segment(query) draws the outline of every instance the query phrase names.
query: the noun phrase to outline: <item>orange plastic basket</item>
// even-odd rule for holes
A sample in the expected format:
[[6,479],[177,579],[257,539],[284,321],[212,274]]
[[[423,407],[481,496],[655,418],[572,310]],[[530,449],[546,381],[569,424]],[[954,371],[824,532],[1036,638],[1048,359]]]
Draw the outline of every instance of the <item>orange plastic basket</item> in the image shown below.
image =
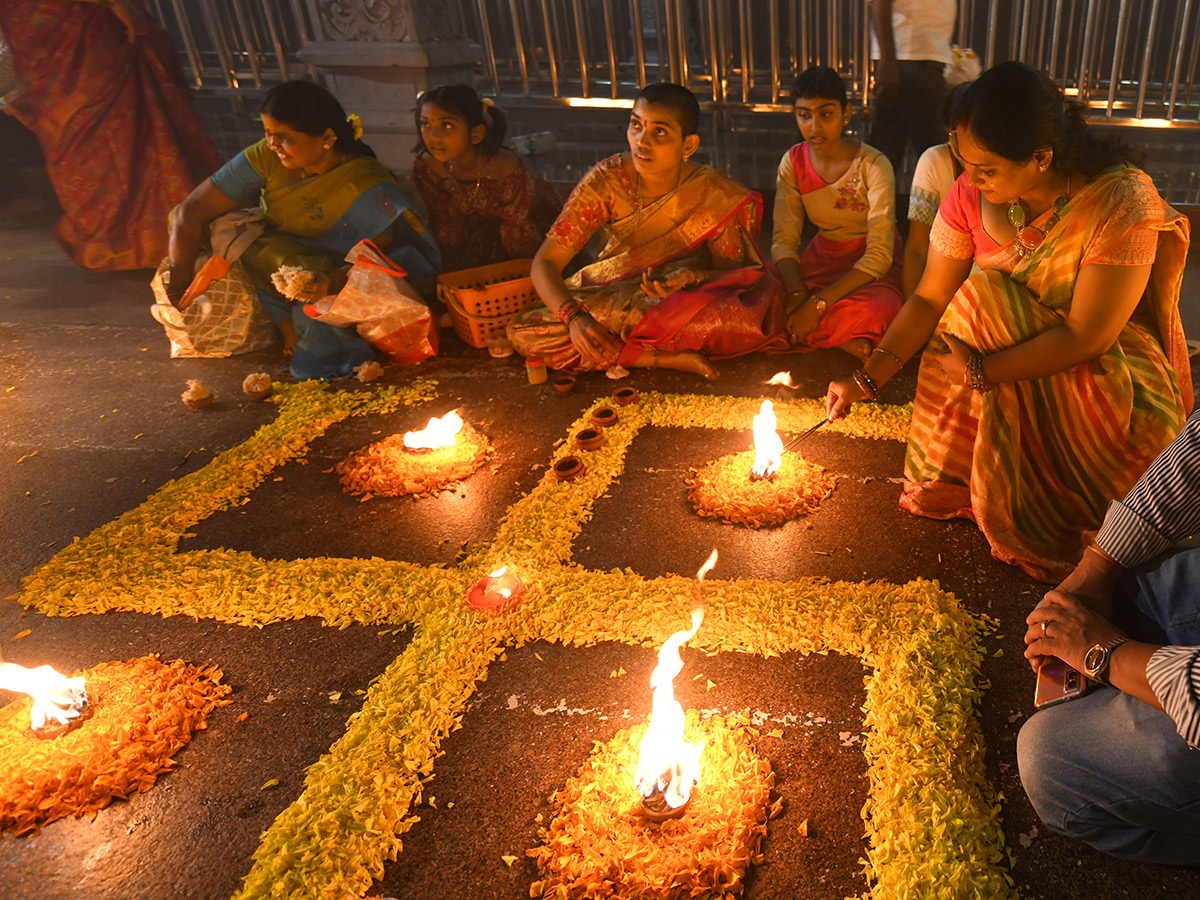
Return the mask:
[[438,277],[437,290],[438,297],[448,308],[455,332],[470,345],[477,348],[485,348],[489,336],[504,332],[509,322],[517,312],[536,304],[538,300],[530,278],[531,259],[519,259],[446,273]]

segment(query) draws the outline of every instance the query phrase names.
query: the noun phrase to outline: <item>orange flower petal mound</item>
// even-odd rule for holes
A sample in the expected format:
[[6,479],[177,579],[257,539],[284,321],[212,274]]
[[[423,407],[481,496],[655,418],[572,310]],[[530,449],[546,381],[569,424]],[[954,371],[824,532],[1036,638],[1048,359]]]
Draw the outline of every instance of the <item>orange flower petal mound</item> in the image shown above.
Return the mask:
[[745,719],[716,716],[701,720],[695,711],[686,712],[685,740],[704,740],[701,778],[683,815],[654,825],[641,814],[641,796],[634,786],[639,746],[647,725],[622,730],[593,754],[567,786],[550,797],[555,811],[548,828],[539,829],[542,845],[526,852],[538,865],[542,879],[531,886],[530,896],[572,900],[608,898],[638,898],[642,900],[731,896],[740,894],[750,863],[760,861],[759,846],[766,833],[774,775],[768,762],[755,753]]
[[750,475],[756,452],[749,450],[719,458],[698,470],[689,482],[689,498],[699,515],[719,518],[726,522],[755,528],[780,525],[789,520],[815,511],[821,501],[831,496],[837,481],[820,466],[807,461],[798,453],[784,451],[781,467],[772,479],[753,480]]
[[364,495],[364,500],[375,495],[392,496],[432,493],[474,474],[492,451],[488,438],[465,422],[454,445],[430,450],[415,451],[405,447],[403,433],[393,435],[353,453],[335,467],[346,493]]
[[38,737],[30,727],[31,698],[23,697],[0,709],[0,830],[20,835],[66,816],[93,815],[114,800],[150,789],[159,774],[175,766],[174,754],[189,742],[192,732],[206,727],[207,717],[215,707],[228,704],[231,687],[220,683],[223,673],[218,667],[198,668],[179,659],[165,664],[152,655],[123,662],[104,662],[83,673],[89,702],[80,721],[53,737]]

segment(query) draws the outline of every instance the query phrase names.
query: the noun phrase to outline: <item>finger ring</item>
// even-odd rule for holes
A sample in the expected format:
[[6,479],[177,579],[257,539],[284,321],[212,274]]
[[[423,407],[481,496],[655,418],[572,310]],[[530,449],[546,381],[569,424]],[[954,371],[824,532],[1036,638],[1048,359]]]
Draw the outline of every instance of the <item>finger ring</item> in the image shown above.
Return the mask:
[[1043,620],[1041,623],[1041,630],[1043,635],[1046,636],[1047,634],[1047,621]]

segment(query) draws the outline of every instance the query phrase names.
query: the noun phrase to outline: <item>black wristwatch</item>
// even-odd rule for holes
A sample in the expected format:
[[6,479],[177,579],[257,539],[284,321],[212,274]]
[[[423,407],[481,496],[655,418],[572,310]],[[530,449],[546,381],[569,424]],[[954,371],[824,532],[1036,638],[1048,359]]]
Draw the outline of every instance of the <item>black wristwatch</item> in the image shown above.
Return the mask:
[[1105,684],[1110,684],[1108,673],[1113,651],[1122,644],[1128,641],[1128,638],[1118,637],[1103,643],[1098,643],[1089,648],[1084,658],[1083,671],[1090,678]]

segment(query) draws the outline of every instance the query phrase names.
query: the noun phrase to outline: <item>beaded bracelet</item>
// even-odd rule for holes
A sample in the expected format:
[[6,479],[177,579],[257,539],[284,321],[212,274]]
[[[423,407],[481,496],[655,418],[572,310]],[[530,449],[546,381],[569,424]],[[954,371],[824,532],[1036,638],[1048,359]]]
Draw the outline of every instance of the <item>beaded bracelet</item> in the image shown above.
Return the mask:
[[863,392],[867,399],[873,402],[878,401],[878,386],[874,380],[867,374],[863,368],[859,368],[852,373],[852,377],[858,387]]
[[987,380],[984,370],[984,357],[978,353],[974,353],[969,357],[964,375],[964,380],[976,393],[985,394],[991,390],[992,386]]

